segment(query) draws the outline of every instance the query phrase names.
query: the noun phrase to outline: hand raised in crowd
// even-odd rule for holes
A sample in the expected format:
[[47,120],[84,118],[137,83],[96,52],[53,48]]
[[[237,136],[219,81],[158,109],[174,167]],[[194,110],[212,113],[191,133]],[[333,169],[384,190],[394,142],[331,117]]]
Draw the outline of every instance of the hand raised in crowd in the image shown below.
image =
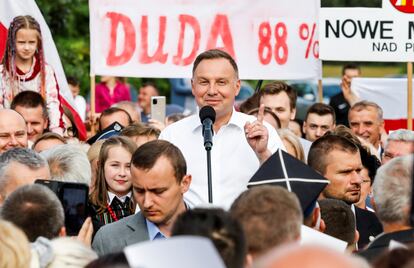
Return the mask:
[[342,90],[344,97],[350,105],[351,107],[354,103],[358,102],[358,97],[355,95],[351,89],[351,78],[346,75],[343,75],[341,85]]
[[161,131],[165,128],[165,124],[164,123],[154,119],[149,119],[148,121],[148,125],[155,128],[159,129]]
[[247,122],[244,127],[245,132],[247,141],[256,154],[259,159],[260,163],[263,163],[271,154],[270,149],[269,151],[267,147],[268,139],[268,132],[267,128],[263,125],[264,111],[265,107],[263,103],[258,110],[257,120],[251,123]]
[[93,226],[92,222],[91,217],[88,217],[83,224],[77,236],[76,237],[77,240],[81,242],[85,245],[90,248],[91,247],[93,230]]

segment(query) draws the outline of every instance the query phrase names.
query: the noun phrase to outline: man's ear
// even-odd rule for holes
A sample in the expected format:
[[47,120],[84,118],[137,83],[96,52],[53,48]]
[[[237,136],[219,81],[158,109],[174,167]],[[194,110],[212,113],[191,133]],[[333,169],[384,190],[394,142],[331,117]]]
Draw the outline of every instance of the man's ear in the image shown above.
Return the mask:
[[188,191],[189,188],[191,184],[192,178],[192,176],[187,174],[187,175],[184,176],[180,184],[181,188],[181,193],[183,194]]
[[61,237],[66,237],[67,235],[65,226],[62,226],[59,232],[58,236]]
[[291,109],[291,113],[290,120],[294,120],[296,115],[296,108],[292,108],[294,109]]

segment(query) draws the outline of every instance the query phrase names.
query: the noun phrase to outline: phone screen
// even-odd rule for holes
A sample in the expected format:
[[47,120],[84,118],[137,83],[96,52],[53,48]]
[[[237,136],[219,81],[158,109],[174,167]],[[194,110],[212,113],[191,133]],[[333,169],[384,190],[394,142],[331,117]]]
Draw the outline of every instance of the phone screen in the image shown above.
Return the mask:
[[74,183],[63,182],[59,181],[47,180],[36,180],[35,183],[44,185],[53,191],[58,197],[63,207],[65,216],[65,223],[66,231],[67,235],[72,236],[78,235],[78,233],[88,215],[88,199],[89,189],[86,184]]
[[87,189],[83,188],[71,187],[63,187],[61,193],[62,199],[61,199],[65,213],[65,223],[67,235],[77,235],[85,220],[87,216],[87,199],[88,193]]

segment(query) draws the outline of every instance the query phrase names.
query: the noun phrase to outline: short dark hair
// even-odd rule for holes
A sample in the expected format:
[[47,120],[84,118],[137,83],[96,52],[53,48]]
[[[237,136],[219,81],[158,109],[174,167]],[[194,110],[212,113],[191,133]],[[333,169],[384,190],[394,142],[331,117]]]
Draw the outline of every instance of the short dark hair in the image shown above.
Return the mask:
[[80,84],[79,80],[75,77],[71,76],[68,76],[67,79],[67,83],[70,85],[75,86],[75,87],[80,85]]
[[290,108],[295,110],[296,106],[297,94],[295,89],[289,85],[284,82],[280,81],[273,81],[273,82],[266,84],[260,91],[260,98],[261,98],[265,95],[276,95],[282,93],[280,92],[285,92],[289,98]]
[[218,208],[211,208],[209,209],[197,208],[192,210],[188,210],[177,218],[172,229],[172,236],[183,235],[193,235],[206,237],[211,240],[220,254],[227,268],[239,268],[244,266],[245,258],[247,251],[245,237],[240,223],[227,212]]
[[23,91],[18,94],[14,97],[12,102],[11,105],[11,109],[15,110],[17,106],[21,106],[27,108],[36,108],[40,106],[41,106],[42,110],[42,114],[44,118],[48,118],[48,113],[46,103],[43,97],[38,93],[33,91],[27,90],[28,91]]
[[212,49],[204,52],[198,55],[193,64],[192,75],[194,76],[195,71],[201,61],[206,60],[219,59],[224,58],[222,59],[227,59],[232,66],[235,72],[236,78],[238,78],[239,77],[237,64],[230,54],[222,50],[218,49]]
[[144,82],[143,83],[141,87],[143,88],[144,87],[153,87],[155,90],[158,96],[160,94],[159,91],[159,90],[154,82],[150,81],[146,81]]
[[345,64],[342,69],[342,75],[345,75],[346,70],[350,69],[357,70],[360,72],[361,72],[361,70],[359,66],[360,65],[358,65],[355,63],[347,63],[349,64]]
[[254,254],[262,254],[274,247],[284,243],[291,242],[300,236],[300,232],[303,219],[303,215],[299,201],[295,194],[287,191],[284,187],[266,185],[264,186],[256,186],[244,192],[235,200],[230,209],[231,215],[239,220],[244,230],[246,238],[249,253]]
[[139,169],[148,170],[152,168],[160,157],[166,157],[170,162],[174,170],[175,176],[178,183],[181,183],[182,179],[187,173],[187,167],[185,159],[182,153],[178,147],[167,141],[163,140],[155,140],[146,143],[139,147],[133,154],[131,163],[135,167]]
[[3,205],[1,212],[1,217],[13,223],[24,231],[30,241],[33,242],[40,236],[41,236],[51,239],[58,237],[61,227],[64,227],[64,211],[61,203],[55,193],[53,192],[45,186],[37,184],[32,184],[20,187],[7,197]]
[[[125,113],[128,119],[128,123],[129,125],[133,123],[132,119],[128,112],[123,109],[115,107],[110,107],[102,112],[99,118],[99,130],[104,130],[102,129],[101,128],[101,118],[114,114],[118,112]],[[127,126],[122,126],[125,127]]]
[[334,125],[336,121],[336,117],[334,109],[329,105],[322,103],[316,103],[309,107],[309,108],[306,114],[305,121],[308,119],[309,114],[314,113],[312,114],[316,114],[320,116],[329,115],[331,115],[333,119],[333,121]]
[[325,174],[327,166],[329,162],[327,158],[329,153],[332,151],[337,150],[353,153],[358,153],[359,151],[358,147],[350,140],[344,137],[338,135],[334,135],[328,132],[325,135],[313,142],[309,151],[308,156],[308,165],[314,169],[322,174]]
[[355,236],[356,226],[355,217],[349,205],[342,200],[332,199],[325,199],[318,201],[319,205],[320,205],[321,217],[324,221],[326,225],[326,228],[324,232],[326,234],[347,242],[349,244],[355,243]]
[[131,137],[140,136],[154,136],[158,138],[160,134],[160,130],[157,128],[145,125],[138,123],[134,123],[130,125],[121,130],[120,135],[121,136]]

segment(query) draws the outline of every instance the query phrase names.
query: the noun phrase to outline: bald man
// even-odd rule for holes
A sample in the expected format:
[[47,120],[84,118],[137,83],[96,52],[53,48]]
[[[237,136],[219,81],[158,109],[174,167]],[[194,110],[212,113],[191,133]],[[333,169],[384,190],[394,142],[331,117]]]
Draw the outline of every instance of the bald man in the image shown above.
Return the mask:
[[12,148],[20,147],[21,148],[28,148],[28,140],[26,123],[23,117],[17,112],[13,110],[9,109],[0,109],[0,154]]

